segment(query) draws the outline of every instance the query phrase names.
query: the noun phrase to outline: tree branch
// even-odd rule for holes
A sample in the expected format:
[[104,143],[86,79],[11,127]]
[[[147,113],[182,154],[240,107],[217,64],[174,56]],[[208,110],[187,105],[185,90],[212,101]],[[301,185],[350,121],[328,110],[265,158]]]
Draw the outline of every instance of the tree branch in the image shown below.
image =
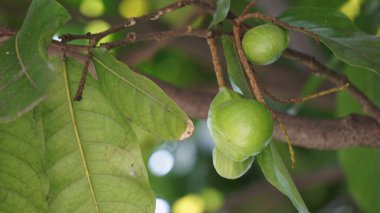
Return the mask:
[[175,37],[188,36],[194,37],[207,38],[207,37],[209,33],[207,30],[199,29],[194,29],[190,26],[184,28],[173,30],[164,31],[148,33],[138,33],[132,32],[128,33],[127,37],[123,39],[113,42],[109,42],[100,44],[100,46],[106,48],[106,49],[110,49],[121,46],[126,45],[131,43],[135,43],[143,41],[147,41],[152,40],[159,41]]

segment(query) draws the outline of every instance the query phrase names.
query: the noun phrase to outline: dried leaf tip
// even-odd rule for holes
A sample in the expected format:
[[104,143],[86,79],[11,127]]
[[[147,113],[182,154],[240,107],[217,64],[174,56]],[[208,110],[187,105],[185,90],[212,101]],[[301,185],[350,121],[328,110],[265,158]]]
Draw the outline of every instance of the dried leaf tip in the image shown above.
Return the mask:
[[181,141],[186,139],[190,137],[192,134],[194,130],[194,126],[192,121],[189,118],[187,121],[187,127],[185,131],[184,131],[179,139]]

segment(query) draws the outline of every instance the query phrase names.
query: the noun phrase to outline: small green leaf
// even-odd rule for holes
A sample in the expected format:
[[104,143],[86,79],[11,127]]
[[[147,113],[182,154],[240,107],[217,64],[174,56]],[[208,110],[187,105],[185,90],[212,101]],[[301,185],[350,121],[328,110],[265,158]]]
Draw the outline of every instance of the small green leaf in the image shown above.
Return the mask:
[[270,142],[270,144],[262,153],[258,155],[257,159],[260,166],[267,180],[284,194],[289,197],[296,209],[301,213],[308,213],[309,211],[306,206],[296,187],[281,158],[274,144]]
[[0,122],[8,122],[13,120],[30,110],[46,98],[46,92],[48,83],[54,77],[52,66],[48,61],[47,52],[48,45],[51,41],[53,35],[59,27],[70,18],[66,10],[54,0],[40,0],[38,1],[33,1],[29,9],[24,22],[20,30],[16,35],[0,45]]
[[217,3],[215,13],[214,13],[212,21],[209,27],[210,28],[215,25],[221,22],[226,18],[230,8],[230,0],[217,0]]
[[194,129],[192,121],[187,116],[157,85],[147,78],[134,72],[126,65],[118,60],[103,49],[93,49],[93,60],[100,82],[102,91],[109,97],[113,104],[129,119],[142,128],[166,140],[181,140],[185,139],[191,135]]
[[41,113],[44,125],[46,154],[46,172],[50,181],[48,201],[48,212],[137,212],[142,213],[153,212],[155,207],[155,196],[149,185],[147,175],[136,136],[130,125],[126,121],[120,112],[111,105],[101,91],[99,82],[88,76],[83,100],[79,102],[73,101],[80,80],[82,65],[69,58],[66,63],[61,62],[62,71],[58,75],[56,80],[51,85],[49,98],[37,108]]
[[380,38],[375,36],[364,33],[353,24],[350,19],[343,14],[333,9],[323,8],[301,7],[299,8],[294,8],[286,11],[280,16],[279,20],[287,23],[292,26],[302,27],[309,31],[313,32],[329,49],[333,51],[338,58],[344,62],[353,66],[365,68],[370,70],[380,75]]
[[227,64],[228,74],[233,83],[238,86],[246,98],[254,99],[250,91],[249,86],[245,78],[244,70],[242,69],[239,58],[238,57],[235,46],[231,37],[229,36],[223,35],[222,37],[222,41],[224,50],[224,54],[226,59]]
[[0,206],[1,212],[46,212],[47,204],[46,199],[49,183],[44,172],[44,157],[45,153],[44,146],[44,138],[41,119],[31,111],[13,122],[5,124],[0,124]]

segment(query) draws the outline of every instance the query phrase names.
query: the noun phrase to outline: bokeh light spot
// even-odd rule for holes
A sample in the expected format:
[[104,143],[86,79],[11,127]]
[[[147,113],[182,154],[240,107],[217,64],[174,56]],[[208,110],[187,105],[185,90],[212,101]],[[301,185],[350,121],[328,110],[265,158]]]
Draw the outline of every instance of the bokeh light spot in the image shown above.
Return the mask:
[[169,151],[165,150],[158,150],[154,152],[149,159],[148,164],[148,166],[150,170],[154,175],[159,176],[163,176],[169,173],[172,169],[174,165],[174,158],[172,154]]
[[173,204],[172,211],[174,213],[200,213],[204,212],[205,206],[204,202],[200,196],[193,194],[189,194],[179,199]]
[[170,213],[170,208],[169,204],[166,200],[158,198],[156,200],[156,206],[155,213]]
[[120,4],[119,5],[119,12],[122,17],[127,18],[138,17],[146,14],[149,10],[149,2],[146,0],[122,0]]
[[354,20],[355,19],[357,15],[359,15],[362,2],[364,1],[362,0],[348,0],[346,3],[341,6],[340,11],[350,18],[352,20]]
[[223,196],[221,192],[216,189],[212,188],[206,188],[202,190],[201,195],[203,199],[205,204],[205,208],[207,212],[215,212],[219,209],[220,209],[223,204]]
[[103,15],[105,8],[102,0],[83,0],[80,5],[80,12],[84,15],[88,17],[97,17]]

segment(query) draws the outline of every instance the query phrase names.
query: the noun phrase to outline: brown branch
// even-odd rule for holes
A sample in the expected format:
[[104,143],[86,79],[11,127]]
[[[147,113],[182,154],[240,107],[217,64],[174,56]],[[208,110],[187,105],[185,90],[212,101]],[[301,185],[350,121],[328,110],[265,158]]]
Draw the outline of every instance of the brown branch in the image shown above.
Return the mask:
[[[277,113],[280,118],[284,123],[292,139],[293,144],[298,146],[312,149],[327,150],[334,150],[352,147],[380,147],[380,125],[373,118],[359,115],[353,115],[343,118],[321,120],[289,115],[282,113]],[[215,88],[214,92],[208,92],[208,93],[177,88],[161,82],[156,82],[170,97],[174,99],[181,108],[192,117],[205,119],[207,117],[208,109],[212,99],[216,95],[217,89]],[[284,137],[277,125],[274,132],[274,137],[283,141]]]
[[240,16],[242,16],[248,13],[249,9],[251,9],[254,5],[256,2],[256,0],[253,0],[245,7]]
[[342,86],[348,83],[351,86],[347,88],[348,92],[360,103],[363,108],[364,112],[370,115],[380,123],[380,109],[366,96],[356,87],[352,83],[346,76],[330,69],[321,63],[312,56],[290,49],[286,49],[283,55],[287,58],[295,60],[301,63],[310,68],[310,69],[314,74],[319,75],[329,80],[338,86]]
[[82,72],[81,78],[79,83],[75,97],[72,99],[76,101],[81,101],[85,85],[86,80],[89,67],[91,59],[92,59],[92,54],[91,47],[89,47],[85,62],[83,67]]
[[175,37],[188,36],[194,37],[207,38],[208,34],[208,30],[198,29],[192,29],[191,26],[187,26],[189,27],[179,29],[166,31],[147,33],[138,33],[132,32],[128,33],[127,37],[123,39],[113,42],[101,43],[100,46],[105,48],[107,49],[111,49],[116,47],[138,42],[152,40],[159,41]]

